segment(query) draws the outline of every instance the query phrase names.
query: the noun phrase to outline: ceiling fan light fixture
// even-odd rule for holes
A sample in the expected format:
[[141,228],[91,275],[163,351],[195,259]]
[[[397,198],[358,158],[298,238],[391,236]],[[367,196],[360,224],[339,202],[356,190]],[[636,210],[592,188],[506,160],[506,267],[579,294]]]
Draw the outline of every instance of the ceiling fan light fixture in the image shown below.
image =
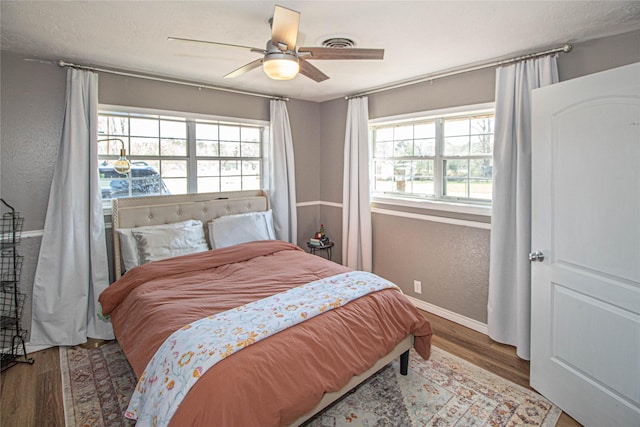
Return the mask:
[[263,63],[263,70],[268,77],[275,80],[291,80],[299,73],[300,67],[298,58],[293,55],[285,53],[266,54]]

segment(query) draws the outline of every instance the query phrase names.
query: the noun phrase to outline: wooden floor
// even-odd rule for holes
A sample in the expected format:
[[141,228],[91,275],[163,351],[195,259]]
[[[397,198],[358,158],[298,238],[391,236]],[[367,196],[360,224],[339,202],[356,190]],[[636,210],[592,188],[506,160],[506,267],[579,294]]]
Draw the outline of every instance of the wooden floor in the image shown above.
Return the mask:
[[[30,355],[36,360],[33,365],[19,364],[4,371],[1,376],[1,393],[0,426],[31,427],[49,426],[48,427],[64,426],[64,412],[62,398],[58,348],[51,348]],[[422,312],[430,321],[434,331],[433,344],[438,347],[522,386],[529,388],[529,363],[517,357],[513,347],[495,343],[485,335],[426,312]],[[563,413],[557,427],[580,426],[576,421]]]

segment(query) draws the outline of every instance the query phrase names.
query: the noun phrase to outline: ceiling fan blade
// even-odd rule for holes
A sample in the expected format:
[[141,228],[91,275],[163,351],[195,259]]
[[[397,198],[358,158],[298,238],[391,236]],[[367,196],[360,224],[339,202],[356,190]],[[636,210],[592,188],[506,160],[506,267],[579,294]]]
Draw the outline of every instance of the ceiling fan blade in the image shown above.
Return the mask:
[[299,12],[276,5],[274,11],[272,22],[272,44],[282,50],[289,50],[294,51],[296,46],[300,16]]
[[329,77],[317,68],[300,57],[299,61],[300,69],[300,74],[301,74],[317,82],[321,82],[325,80],[329,79]]
[[384,49],[345,48],[313,47],[302,47],[297,51],[301,54],[311,53],[311,56],[305,56],[305,60],[358,60],[362,59],[369,60],[383,59],[384,55]]
[[239,68],[224,76],[224,78],[234,78],[244,74],[247,72],[259,67],[262,65],[263,60],[264,59],[260,58],[245,65]]
[[261,49],[247,46],[225,43],[217,42],[202,40],[183,38],[175,37],[167,37],[167,40],[172,41],[178,41],[198,43],[211,45],[215,45],[228,47],[232,47],[246,49],[253,51],[257,51],[259,53],[265,53],[264,49]]

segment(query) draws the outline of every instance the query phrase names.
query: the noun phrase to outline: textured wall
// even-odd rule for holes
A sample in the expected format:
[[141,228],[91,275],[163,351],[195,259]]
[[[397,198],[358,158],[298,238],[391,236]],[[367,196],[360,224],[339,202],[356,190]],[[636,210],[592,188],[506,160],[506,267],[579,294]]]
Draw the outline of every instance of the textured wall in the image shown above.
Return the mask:
[[0,112],[1,158],[2,162],[0,179],[2,183],[2,197],[25,218],[22,240],[17,252],[24,258],[19,289],[27,295],[24,308],[22,326],[26,329],[30,329],[31,319],[31,297],[37,259],[40,248],[40,238],[39,231],[43,228],[51,182],[53,175],[62,128],[66,82],[65,71],[56,66],[25,61],[20,57],[3,53],[0,60],[1,68],[0,75],[1,85]]
[[66,80],[66,72],[54,65],[25,61],[20,57],[3,53],[1,59],[1,106],[0,125],[2,141],[2,197],[25,216],[24,230],[38,230],[43,228],[51,182],[53,175],[62,129]]
[[[489,271],[488,259],[489,253],[489,230],[441,223],[426,220],[393,216],[384,214],[373,213],[372,220],[374,230],[373,243],[374,252],[373,263],[374,271],[382,276],[390,278],[408,295],[484,323],[486,323],[486,307]],[[415,294],[413,287],[413,280],[419,280],[422,284],[422,294]]]

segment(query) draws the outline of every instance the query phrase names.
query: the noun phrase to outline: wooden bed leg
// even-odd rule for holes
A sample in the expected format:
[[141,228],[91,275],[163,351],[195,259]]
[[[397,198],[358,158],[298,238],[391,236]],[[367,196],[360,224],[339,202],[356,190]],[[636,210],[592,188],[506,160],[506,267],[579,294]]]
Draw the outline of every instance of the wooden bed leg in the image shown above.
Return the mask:
[[407,375],[408,373],[409,354],[409,350],[406,351],[400,355],[400,371],[401,375]]

